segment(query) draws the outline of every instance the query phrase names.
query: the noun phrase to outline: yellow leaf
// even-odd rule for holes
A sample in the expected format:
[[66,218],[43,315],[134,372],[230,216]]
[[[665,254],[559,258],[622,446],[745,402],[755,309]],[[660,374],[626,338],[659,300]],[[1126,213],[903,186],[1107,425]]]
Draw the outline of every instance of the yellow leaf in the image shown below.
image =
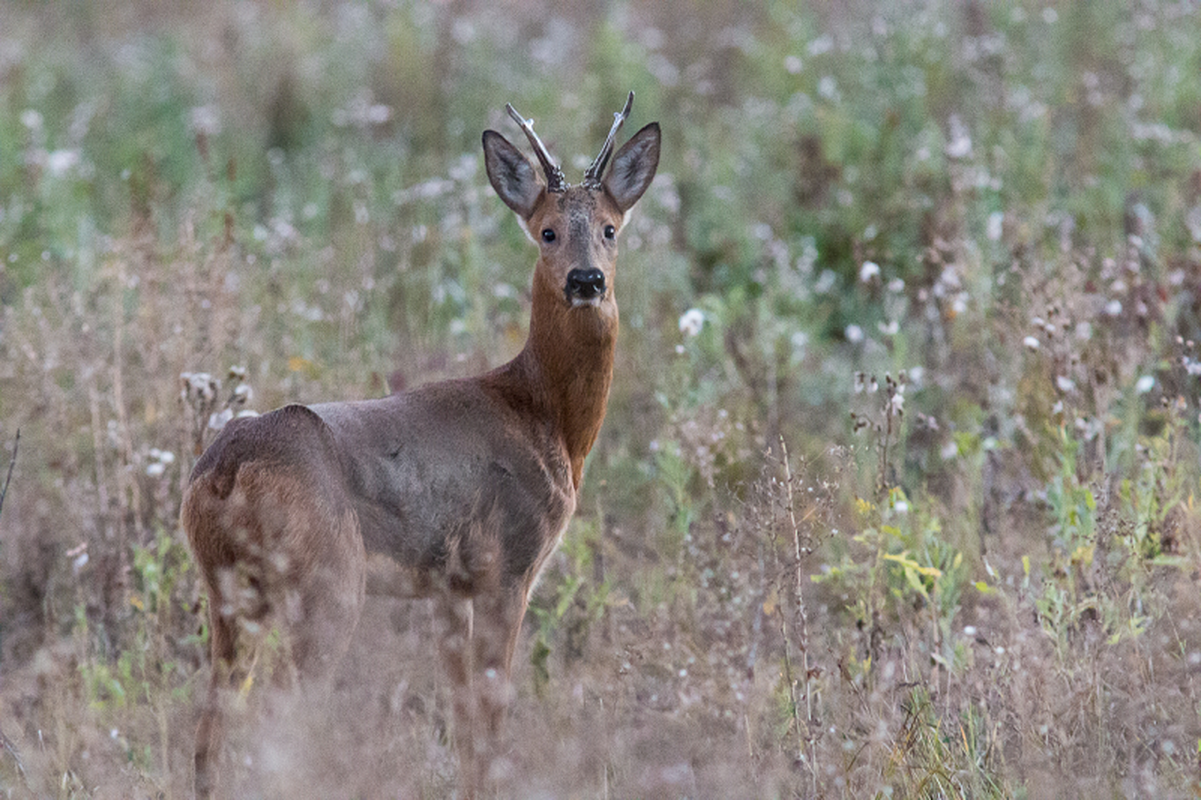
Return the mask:
[[777,590],[773,588],[763,602],[763,608],[765,615],[770,616],[773,614],[778,604],[778,595]]
[[883,557],[888,560],[894,561],[924,576],[937,578],[942,576],[942,572],[937,568],[919,565],[919,563],[908,557],[908,551],[905,551],[900,554],[885,554]]
[[293,356],[288,359],[288,369],[293,372],[310,371],[313,365],[309,360],[298,356]]
[[908,557],[907,551],[900,554],[885,554],[882,558],[899,563],[903,566],[915,569],[920,569],[919,564]]
[[239,689],[239,696],[244,699],[249,694],[254,682],[254,674],[252,668],[247,674]]

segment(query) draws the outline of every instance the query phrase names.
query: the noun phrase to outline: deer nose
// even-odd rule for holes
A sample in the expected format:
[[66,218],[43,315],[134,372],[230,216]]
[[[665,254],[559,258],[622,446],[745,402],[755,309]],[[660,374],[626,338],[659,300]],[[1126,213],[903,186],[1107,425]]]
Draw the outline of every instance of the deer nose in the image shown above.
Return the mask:
[[603,272],[595,267],[585,269],[573,269],[568,274],[566,284],[566,293],[570,299],[575,298],[587,300],[601,296],[605,291],[605,277]]

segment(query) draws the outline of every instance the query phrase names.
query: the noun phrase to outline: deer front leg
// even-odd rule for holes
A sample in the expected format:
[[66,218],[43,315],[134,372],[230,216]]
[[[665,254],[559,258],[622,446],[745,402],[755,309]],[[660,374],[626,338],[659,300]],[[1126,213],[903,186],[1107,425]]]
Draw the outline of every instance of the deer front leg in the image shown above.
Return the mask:
[[526,593],[518,589],[492,589],[472,599],[448,593],[438,598],[436,615],[440,653],[452,687],[456,745],[460,766],[461,783],[465,797],[472,797],[486,788],[497,750],[501,725],[511,697],[511,663],[527,602]]
[[520,589],[499,589],[474,598],[475,629],[473,635],[473,642],[477,703],[481,722],[487,733],[489,744],[495,749],[504,715],[512,696],[511,673],[512,660],[528,600],[528,593]]
[[444,669],[451,686],[454,723],[454,739],[460,767],[460,780],[466,798],[474,797],[476,788],[475,777],[477,771],[475,745],[476,721],[474,696],[472,682],[472,604],[470,598],[444,591],[435,600],[435,635]]

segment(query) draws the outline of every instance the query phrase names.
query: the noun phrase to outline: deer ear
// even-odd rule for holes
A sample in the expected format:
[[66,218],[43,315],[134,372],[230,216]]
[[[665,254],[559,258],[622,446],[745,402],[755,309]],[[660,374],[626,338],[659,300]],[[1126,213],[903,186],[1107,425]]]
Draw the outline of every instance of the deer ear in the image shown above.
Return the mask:
[[482,135],[486,172],[493,187],[503,202],[524,221],[530,218],[543,187],[531,162],[500,134],[492,130],[486,130]]
[[658,122],[647,125],[637,132],[618,152],[614,158],[610,169],[603,182],[605,188],[623,213],[629,211],[648,188],[655,174],[659,160],[661,135]]

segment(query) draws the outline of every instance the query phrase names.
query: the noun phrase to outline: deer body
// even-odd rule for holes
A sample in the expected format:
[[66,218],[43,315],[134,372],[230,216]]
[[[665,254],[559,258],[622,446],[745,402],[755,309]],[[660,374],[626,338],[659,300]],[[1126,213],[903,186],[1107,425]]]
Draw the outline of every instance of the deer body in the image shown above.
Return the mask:
[[574,511],[584,463],[603,421],[612,373],[618,316],[613,290],[617,231],[652,179],[658,162],[659,128],[652,122],[621,148],[605,176],[612,140],[630,108],[629,101],[581,186],[567,187],[528,123],[516,116],[543,165],[545,182],[517,149],[492,130],[483,135],[489,181],[541,249],[534,272],[529,339],[513,361],[480,376],[432,384],[381,399],[293,406],[229,423],[195,466],[180,514],[209,593],[213,677],[196,736],[196,794],[207,797],[214,789],[222,739],[222,695],[243,678],[238,658],[248,631],[267,618],[289,638],[292,661],[302,684],[326,685],[348,647],[367,592],[406,597],[434,597],[440,650],[455,691],[455,736],[466,795],[482,784],[507,697],[511,660],[531,588]]

